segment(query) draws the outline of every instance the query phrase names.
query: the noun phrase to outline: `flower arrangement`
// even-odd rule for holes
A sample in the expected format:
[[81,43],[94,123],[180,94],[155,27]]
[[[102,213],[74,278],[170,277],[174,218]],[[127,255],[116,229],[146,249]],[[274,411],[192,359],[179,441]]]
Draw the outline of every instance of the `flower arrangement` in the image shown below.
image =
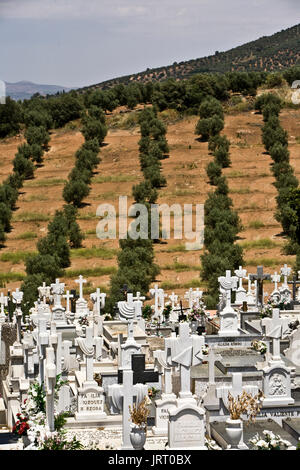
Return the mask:
[[260,312],[260,317],[263,318],[268,318],[272,317],[273,312],[274,304],[269,301],[262,307],[262,308]]
[[261,437],[257,434],[250,440],[249,441],[254,447],[257,450],[283,450],[291,446],[290,442],[282,439],[279,435],[274,434],[272,431],[264,430],[263,433],[264,437]]
[[207,344],[205,344],[205,345],[202,349],[202,353],[205,357],[206,356],[209,354],[209,348]]
[[243,391],[241,395],[238,395],[235,399],[229,392],[228,397],[229,409],[230,415],[230,419],[235,420],[239,420],[242,414],[247,414],[248,421],[253,422],[255,421],[256,416],[260,411],[262,405],[261,401],[264,396],[262,391],[259,391],[257,395],[253,396],[245,391]]
[[[63,428],[66,422],[67,413],[58,414],[54,416],[55,428],[55,432],[50,432],[46,425],[46,396],[43,384],[35,382],[30,386],[28,393],[28,397],[21,406],[22,411],[22,415],[18,416],[20,418],[15,427],[15,432],[22,436],[26,435],[31,443],[27,448],[33,450],[59,450],[58,446],[61,446],[61,450],[74,450],[79,449],[81,445],[79,441],[75,440],[68,442],[65,437],[65,431]],[[56,378],[55,393],[55,399],[57,402],[59,389],[68,382],[63,380],[62,381],[60,373]],[[23,429],[22,435],[17,431]]]
[[159,390],[154,387],[152,387],[148,389],[148,396],[150,400],[154,400],[158,394],[159,392]]
[[262,355],[266,353],[267,351],[267,344],[262,341],[256,340],[252,342],[251,345],[254,350],[260,352]]
[[101,374],[97,373],[95,373],[93,377],[95,381],[96,381],[98,386],[102,386],[102,379]]
[[150,411],[147,405],[151,403],[151,402],[147,395],[139,405],[134,404],[132,408],[130,407],[129,406],[130,415],[132,423],[136,425],[136,426],[145,430],[146,432],[147,426],[147,419],[149,415]]
[[13,427],[12,432],[20,436],[26,436],[27,434],[28,428],[29,430],[28,418],[27,416],[23,416],[21,413],[17,413],[16,417],[17,415],[18,420],[14,426]]
[[187,316],[187,320],[191,322],[192,321],[200,321],[204,319],[207,315],[204,304],[203,303],[198,307],[193,306],[190,312]]
[[78,321],[81,326],[89,326],[89,322],[86,314],[85,316],[81,316]]

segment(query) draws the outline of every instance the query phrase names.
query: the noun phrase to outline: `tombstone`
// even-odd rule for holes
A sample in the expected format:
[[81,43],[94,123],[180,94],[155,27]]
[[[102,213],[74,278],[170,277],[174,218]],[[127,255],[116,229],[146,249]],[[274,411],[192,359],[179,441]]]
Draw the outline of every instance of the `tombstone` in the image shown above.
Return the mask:
[[231,271],[227,269],[226,273],[226,277],[219,277],[218,280],[222,289],[226,292],[226,304],[224,309],[219,313],[220,319],[220,328],[218,332],[218,336],[224,336],[231,337],[240,335],[238,315],[231,306],[231,290],[236,288],[237,284],[237,276],[231,276]]
[[97,385],[93,377],[94,344],[95,342],[93,336],[93,327],[86,327],[86,338],[80,338],[82,337],[76,339],[77,344],[85,357],[86,361],[86,378],[82,385],[78,390],[78,404],[77,413],[74,414],[77,421],[89,421],[101,420],[107,416],[104,410],[104,401],[103,388]]
[[38,288],[39,297],[45,307],[45,309],[48,313],[50,310],[46,300],[51,298],[51,288],[50,286],[46,286],[46,284],[47,283],[43,282],[43,285],[39,287]]
[[277,272],[275,272],[274,275],[271,275],[271,279],[274,284],[274,289],[271,294],[270,297],[271,301],[277,303],[279,303],[281,299],[281,295],[278,288],[278,283],[279,283],[281,279],[281,275],[277,274]]
[[136,301],[133,301],[133,294],[128,292],[127,297],[127,301],[119,301],[118,306],[120,319],[127,322],[128,326],[128,330],[126,342],[120,346],[121,358],[119,358],[120,362],[119,369],[131,369],[131,358],[132,354],[136,354],[140,353],[141,345],[136,342],[134,338],[133,322],[135,318],[136,312]]
[[257,306],[258,306],[262,307],[264,303],[263,284],[264,280],[271,280],[271,278],[269,274],[264,274],[263,271],[263,266],[258,266],[257,269],[257,273],[255,274],[250,274],[250,279],[252,280],[256,280],[257,282],[257,295],[256,300]]
[[51,433],[54,431],[54,412],[55,388],[57,372],[56,369],[54,347],[47,347],[46,350],[45,376],[45,381],[46,403],[46,419],[47,425]]
[[287,266],[287,264],[286,263],[282,269],[281,267],[281,275],[283,276],[284,280],[282,285],[279,289],[279,291],[281,295],[281,302],[286,302],[284,303],[289,304],[292,300],[292,296],[288,283],[288,277],[290,276],[291,272],[291,268]]
[[57,278],[55,283],[51,284],[51,290],[53,294],[53,299],[54,301],[52,309],[52,320],[60,324],[64,324],[66,323],[66,319],[65,310],[61,303],[61,299],[64,293],[65,284],[59,282],[59,278],[58,280]]
[[204,345],[204,338],[201,336],[189,334],[189,323],[181,323],[179,326],[179,337],[170,337],[165,339],[165,346],[166,356],[172,363],[172,365],[178,365],[180,368],[180,384],[179,401],[183,402],[196,403],[191,392],[191,385],[190,381],[191,367],[202,363],[202,349]]
[[112,403],[113,407],[121,411],[122,411],[122,443],[121,450],[134,450],[130,440],[130,436],[131,428],[129,407],[133,407],[134,400],[137,406],[142,401],[148,393],[148,386],[143,384],[133,384],[133,371],[129,369],[123,369],[123,384],[113,384],[108,387],[108,396]]
[[171,295],[169,295],[169,299],[171,302],[171,310],[169,318],[170,323],[174,323],[178,322],[178,316],[177,307],[178,295],[176,295],[173,291]]
[[166,450],[176,450],[180,449],[185,450],[207,450],[205,443],[205,427],[204,423],[205,413],[203,409],[195,405],[188,403],[186,403],[177,408],[173,408],[169,410],[168,445]]
[[217,398],[221,399],[224,405],[227,410],[229,409],[229,404],[228,395],[229,393],[235,398],[242,395],[243,391],[244,391],[254,396],[259,393],[259,389],[257,385],[243,385],[243,376],[242,372],[232,372],[232,382],[230,385],[224,384],[216,388],[216,394]]
[[168,428],[169,412],[172,408],[176,407],[176,395],[172,391],[172,366],[168,363],[166,355],[166,351],[156,350],[158,351],[154,351],[154,355],[155,361],[162,373],[162,376],[164,380],[163,391],[160,399],[155,400],[155,425],[152,429],[153,435],[166,436],[168,433]]
[[106,293],[102,293],[100,292],[100,288],[97,288],[95,293],[90,294],[90,299],[92,300],[93,304],[93,311],[94,317],[96,316],[100,316],[101,314],[101,308],[102,310],[105,306]]
[[259,367],[263,372],[263,390],[265,398],[263,400],[263,406],[270,406],[275,405],[279,406],[293,404],[294,400],[291,396],[291,375],[292,369],[285,366],[280,354],[280,340],[283,334],[283,323],[280,317],[280,309],[273,309],[273,315],[270,323],[269,328],[266,332],[266,336],[272,339],[273,345],[273,351],[271,356],[266,363],[259,366]]
[[83,294],[83,284],[87,282],[88,281],[82,277],[84,276],[80,275],[78,279],[74,281],[78,284],[79,284],[79,297],[76,301],[76,318],[87,315],[89,313],[87,301],[84,299]]
[[[71,364],[71,360],[70,349],[72,346],[72,342],[65,339],[62,343],[62,358],[61,377],[63,381],[67,381],[68,377],[68,373],[70,369]],[[71,408],[71,392],[69,384],[66,384],[61,387],[59,391],[58,404],[58,412],[69,412]]]
[[239,280],[239,286],[237,289],[236,293],[236,297],[235,304],[240,305],[241,305],[247,300],[246,295],[246,291],[243,287],[242,280],[243,282],[243,278],[245,278],[247,274],[247,270],[241,268],[243,267],[241,266],[240,265],[238,270],[235,270],[235,273]]
[[133,297],[134,302],[135,306],[135,317],[138,325],[141,329],[144,333],[145,331],[145,321],[142,316],[143,301],[147,298],[143,296],[141,296],[140,292],[136,292],[136,297]]

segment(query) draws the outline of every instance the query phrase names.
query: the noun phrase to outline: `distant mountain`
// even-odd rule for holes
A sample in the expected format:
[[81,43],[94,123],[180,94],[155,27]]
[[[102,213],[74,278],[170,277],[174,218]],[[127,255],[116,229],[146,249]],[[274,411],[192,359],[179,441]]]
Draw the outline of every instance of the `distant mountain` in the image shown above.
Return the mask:
[[21,100],[28,99],[36,93],[45,96],[48,94],[56,94],[57,92],[70,91],[71,88],[53,85],[37,84],[27,81],[20,81],[16,83],[10,83],[6,82],[6,94],[15,100]]
[[187,78],[198,73],[208,72],[213,73],[217,72],[244,71],[276,71],[300,64],[300,23],[298,25],[269,36],[265,36],[259,39],[234,48],[226,52],[217,52],[211,56],[200,58],[179,63],[175,62],[171,65],[153,69],[148,69],[140,73],[121,77],[109,80],[92,86],[86,87],[83,89],[98,88],[105,89],[120,83],[126,84],[134,82],[162,81],[169,78],[180,79]]

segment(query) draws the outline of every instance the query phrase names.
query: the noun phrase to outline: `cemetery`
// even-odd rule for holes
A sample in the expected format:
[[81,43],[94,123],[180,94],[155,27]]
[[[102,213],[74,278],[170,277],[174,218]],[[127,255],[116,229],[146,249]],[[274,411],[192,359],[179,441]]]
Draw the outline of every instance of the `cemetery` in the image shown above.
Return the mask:
[[[300,433],[300,357],[299,353],[300,283],[286,264],[278,275],[269,273],[260,265],[255,274],[249,274],[241,267],[233,273],[228,269],[219,279],[219,302],[216,310],[208,311],[204,303],[203,292],[198,289],[189,289],[182,298],[174,292],[169,296],[156,284],[147,297],[127,290],[117,305],[115,319],[106,320],[106,296],[99,287],[85,299],[82,286],[88,281],[81,275],[77,278],[78,294],[74,296],[59,279],[48,286],[44,283],[38,288],[36,301],[28,316],[22,313],[23,292],[18,288],[9,295],[0,293],[1,379],[0,419],[2,428],[6,428],[9,438],[2,450],[74,449],[105,450],[218,450],[297,449]],[[266,279],[275,284],[272,292],[267,294],[264,287]]]

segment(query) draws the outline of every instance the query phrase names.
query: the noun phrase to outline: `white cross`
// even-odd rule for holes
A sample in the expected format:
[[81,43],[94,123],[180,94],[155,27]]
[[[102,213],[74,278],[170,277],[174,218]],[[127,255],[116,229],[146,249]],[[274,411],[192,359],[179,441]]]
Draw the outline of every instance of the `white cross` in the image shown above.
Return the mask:
[[192,308],[193,304],[193,289],[191,288],[185,293],[184,298],[188,300],[190,310]]
[[142,293],[138,292],[136,293],[136,297],[133,297],[133,300],[143,301],[147,299],[146,298],[145,296],[141,296],[141,294]]
[[202,299],[203,291],[199,291],[201,290],[198,288],[193,292],[192,296],[193,302],[196,306],[198,309],[200,305],[200,300]]
[[236,275],[239,279],[239,289],[243,288],[242,282],[243,278],[245,278],[247,274],[247,270],[242,268],[242,266],[239,266],[239,269],[234,271]]
[[284,281],[283,285],[285,286],[289,284],[287,284],[288,278],[290,276],[291,272],[291,268],[286,265],[288,264],[284,264],[284,266],[285,267],[281,268],[281,273],[284,277]]
[[76,340],[77,344],[85,356],[86,360],[86,382],[93,383],[94,383],[93,374],[93,366],[94,348],[95,340],[94,342],[93,331],[93,326],[88,326],[87,328],[86,326],[85,338],[77,338]]
[[43,285],[39,287],[38,288],[39,296],[42,297],[43,297],[43,303],[46,303],[46,298],[49,297],[50,297],[50,286],[46,286],[46,284],[47,283],[43,282]]
[[280,350],[280,340],[282,336],[285,332],[284,327],[287,319],[280,318],[280,309],[274,307],[272,314],[272,318],[263,318],[262,323],[266,328],[266,337],[272,338],[273,344],[273,353],[272,357],[273,361],[281,361]]
[[90,299],[92,300],[95,305],[95,314],[99,316],[100,316],[101,312],[101,306],[102,308],[106,305],[105,304],[106,293],[101,293],[100,288],[97,288],[95,292],[90,295]]
[[225,290],[226,298],[226,309],[230,309],[231,307],[231,291],[232,289],[236,289],[238,278],[235,276],[231,276],[231,272],[230,270],[226,270],[226,277],[223,276],[218,278],[218,282],[219,282],[222,289]]
[[66,300],[66,313],[70,313],[70,299],[72,299],[74,297],[72,293],[71,295],[69,290],[67,290],[65,295],[63,295],[63,298],[67,299]]
[[46,352],[46,348],[49,344],[49,334],[47,331],[47,321],[44,319],[39,319],[38,322],[38,342],[39,364],[39,381],[40,385],[44,380],[45,373],[44,370],[44,364]]
[[129,407],[132,408],[134,399],[135,397],[137,406],[148,393],[148,385],[139,384],[133,385],[133,370],[123,370],[123,385],[118,384],[110,385],[108,388],[108,395],[115,408],[123,411],[122,422],[122,445],[121,449],[126,450],[133,449],[130,439],[131,424],[130,423],[130,414]]
[[281,275],[277,274],[277,272],[275,272],[274,275],[271,276],[272,282],[274,282],[274,290],[277,291],[278,289],[278,283],[279,283],[281,279]]
[[82,299],[83,299],[83,284],[87,282],[87,280],[82,277],[84,276],[80,275],[79,277],[80,278],[74,281],[78,284],[79,284],[79,298]]
[[170,357],[173,363],[180,365],[180,373],[181,389],[179,395],[180,398],[191,398],[192,396],[190,389],[190,370],[191,366],[197,365],[202,363],[202,349],[204,345],[204,340],[203,336],[194,335],[190,336],[189,331],[189,324],[186,322],[179,325],[179,337],[173,337],[165,338],[165,342],[166,358]]
[[169,296],[170,302],[171,300],[172,310],[175,308],[175,303],[176,303],[178,299],[178,295],[176,295],[173,291],[172,294]]
[[54,306],[61,306],[61,294],[62,296],[64,292],[65,284],[64,283],[60,283],[58,278],[57,278],[55,283],[51,284],[51,288],[54,295]]
[[16,305],[20,305],[23,299],[23,292],[18,289],[20,288],[16,288],[16,291],[14,292],[12,292],[13,303],[18,304]]

